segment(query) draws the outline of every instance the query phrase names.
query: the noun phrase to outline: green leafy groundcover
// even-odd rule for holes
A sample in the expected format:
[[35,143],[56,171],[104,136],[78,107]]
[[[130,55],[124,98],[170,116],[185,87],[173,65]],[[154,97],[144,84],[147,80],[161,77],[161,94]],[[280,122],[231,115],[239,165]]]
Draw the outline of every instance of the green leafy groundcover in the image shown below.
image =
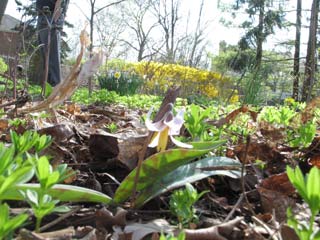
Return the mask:
[[169,191],[175,188],[183,186],[187,183],[191,183],[209,177],[213,175],[222,175],[227,176],[233,178],[238,178],[242,175],[240,170],[218,170],[204,171],[200,168],[213,167],[241,167],[240,162],[230,158],[224,157],[208,157],[195,162],[194,162],[181,166],[180,167],[161,178],[156,180],[153,184],[141,191],[137,198],[135,202],[135,207],[140,207],[148,201],[157,196],[167,191]]
[[[225,140],[220,140],[218,141],[212,142],[209,144],[204,142],[203,146],[199,143],[195,144],[193,149],[173,149],[158,153],[153,155],[145,160],[142,164],[139,176],[139,180],[136,189],[138,192],[148,187],[153,184],[156,180],[161,178],[170,172],[171,172],[180,166],[185,164],[198,157],[202,156],[207,153],[218,147],[226,142]],[[114,198],[114,202],[118,204],[122,203],[128,199],[132,193],[134,185],[134,181],[136,176],[136,168],[122,181],[115,194]]]

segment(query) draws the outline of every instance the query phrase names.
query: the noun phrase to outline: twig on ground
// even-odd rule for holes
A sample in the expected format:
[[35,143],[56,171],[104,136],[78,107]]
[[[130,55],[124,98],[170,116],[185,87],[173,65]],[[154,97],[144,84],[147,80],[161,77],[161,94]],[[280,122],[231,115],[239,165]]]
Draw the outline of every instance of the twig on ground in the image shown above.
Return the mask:
[[53,221],[45,225],[40,228],[40,232],[42,232],[52,227],[58,223],[62,221],[78,211],[83,207],[81,206],[79,206],[75,208],[68,212],[69,213],[64,214]]
[[243,200],[244,198],[244,194],[241,194],[238,200],[235,205],[234,205],[232,209],[227,216],[223,222],[224,223],[230,220],[236,210],[239,206]]
[[272,238],[274,240],[279,240],[275,234],[275,231],[270,228],[269,226],[259,219],[257,217],[253,216],[252,217],[253,223],[254,221],[257,225],[258,224],[264,228]]

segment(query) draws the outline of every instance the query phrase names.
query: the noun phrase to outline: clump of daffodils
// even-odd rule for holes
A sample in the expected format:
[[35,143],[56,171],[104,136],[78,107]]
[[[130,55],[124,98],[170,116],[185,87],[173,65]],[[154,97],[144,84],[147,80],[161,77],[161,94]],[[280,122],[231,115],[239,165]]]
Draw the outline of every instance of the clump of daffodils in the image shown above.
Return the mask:
[[153,109],[148,112],[145,124],[148,130],[155,132],[148,147],[157,147],[157,151],[163,151],[166,149],[169,136],[173,143],[179,147],[186,148],[192,148],[193,146],[189,144],[183,143],[172,137],[180,134],[180,130],[184,122],[184,110],[182,109],[177,112],[176,116],[174,116],[173,111],[173,104],[169,103],[166,107],[167,110],[159,121],[155,122],[150,121],[151,116]]

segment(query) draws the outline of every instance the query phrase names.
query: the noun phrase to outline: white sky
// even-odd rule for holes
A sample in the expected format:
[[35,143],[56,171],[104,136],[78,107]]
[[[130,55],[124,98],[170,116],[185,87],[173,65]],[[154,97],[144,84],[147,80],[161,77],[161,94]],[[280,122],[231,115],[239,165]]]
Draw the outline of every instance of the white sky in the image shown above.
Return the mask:
[[[219,43],[221,40],[225,40],[228,44],[236,44],[243,33],[243,30],[235,28],[226,28],[219,22],[220,18],[226,14],[217,11],[217,0],[205,0],[204,14],[205,18],[210,21],[210,25],[207,31],[211,45],[212,52],[217,52]],[[86,20],[84,13],[89,14],[90,7],[87,0],[70,0],[70,3],[67,14],[67,20],[75,26],[83,26]],[[292,30],[278,31],[272,39],[268,39],[268,43],[266,44],[266,48],[273,48],[275,43],[287,39],[294,39],[295,33],[294,27],[290,29]],[[184,0],[182,5],[187,15],[188,9],[192,9],[190,14],[198,14],[197,6],[199,5],[199,0]],[[6,13],[19,19],[22,14],[16,11],[16,5],[14,0],[9,0]],[[311,0],[304,0],[302,3],[303,9],[311,9]],[[289,13],[287,17],[290,21],[295,22],[295,11]],[[72,35],[80,32],[80,29],[67,30],[68,35],[72,37]],[[302,42],[306,43],[308,36],[308,32],[303,29]],[[288,4],[293,11],[295,7],[296,0],[289,0]],[[97,0],[97,7],[105,4],[105,0]],[[234,21],[243,21],[243,17],[239,14]],[[219,0],[222,2],[233,2],[236,0]],[[30,0],[20,0],[24,3],[26,3]],[[195,20],[193,24],[197,24]],[[81,12],[79,9],[80,6]]]

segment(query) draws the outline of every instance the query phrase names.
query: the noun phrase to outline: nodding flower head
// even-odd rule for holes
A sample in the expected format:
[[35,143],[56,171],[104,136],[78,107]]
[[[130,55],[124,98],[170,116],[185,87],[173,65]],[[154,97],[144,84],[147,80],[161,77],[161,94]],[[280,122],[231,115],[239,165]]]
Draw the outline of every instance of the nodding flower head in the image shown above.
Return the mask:
[[152,113],[153,109],[148,112],[145,124],[148,130],[155,132],[151,140],[151,143],[147,146],[152,147],[157,147],[157,151],[163,151],[166,149],[168,141],[168,136],[173,143],[179,147],[186,148],[191,148],[194,146],[176,140],[173,136],[178,135],[182,126],[184,122],[183,116],[184,116],[184,109],[179,110],[175,117],[173,111],[173,105],[174,104],[170,103],[166,106],[167,110],[163,116],[160,120],[156,122],[152,122],[150,118]]

